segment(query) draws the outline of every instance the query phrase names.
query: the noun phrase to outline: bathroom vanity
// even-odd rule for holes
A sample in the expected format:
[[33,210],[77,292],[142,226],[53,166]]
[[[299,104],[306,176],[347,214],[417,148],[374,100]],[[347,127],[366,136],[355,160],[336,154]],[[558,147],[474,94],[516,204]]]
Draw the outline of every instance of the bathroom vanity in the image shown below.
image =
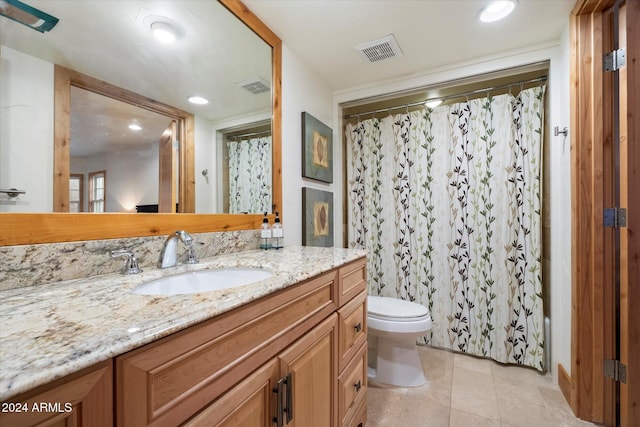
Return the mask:
[[[45,287],[2,292],[0,310],[4,324],[0,334],[1,367],[0,372],[0,426],[38,425],[46,420],[51,425],[126,426],[167,425],[328,426],[363,426],[366,418],[366,255],[363,251],[332,248],[288,248],[278,251],[252,251],[215,257],[194,266],[179,266],[171,271],[146,271],[133,277],[111,275]],[[239,266],[267,269],[275,273],[271,278],[230,290],[166,297],[131,294],[131,288],[164,275],[204,269]]]

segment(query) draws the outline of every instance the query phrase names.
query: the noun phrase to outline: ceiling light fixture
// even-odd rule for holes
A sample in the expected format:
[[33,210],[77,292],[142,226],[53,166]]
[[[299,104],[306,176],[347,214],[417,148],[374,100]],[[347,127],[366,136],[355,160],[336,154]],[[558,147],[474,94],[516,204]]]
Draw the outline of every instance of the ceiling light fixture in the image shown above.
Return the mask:
[[516,0],[501,0],[497,1],[493,1],[481,11],[480,16],[480,21],[487,23],[494,22],[502,19],[509,15],[515,8],[516,4]]
[[201,96],[190,96],[188,99],[189,102],[193,104],[200,105],[205,105],[209,103],[209,101],[205,98]]
[[43,33],[50,30],[58,23],[59,19],[30,6],[17,0],[0,0],[0,14],[10,19]]
[[169,18],[155,15],[148,15],[143,20],[144,25],[149,29],[157,40],[169,44],[174,42],[184,36],[184,31],[178,23]]
[[425,104],[428,108],[433,109],[440,105],[444,101],[441,99],[433,99],[431,100],[427,100],[425,103]]
[[177,37],[177,32],[170,23],[164,22],[155,22],[151,24],[151,30],[154,35],[156,39],[164,43],[172,43],[176,41]]

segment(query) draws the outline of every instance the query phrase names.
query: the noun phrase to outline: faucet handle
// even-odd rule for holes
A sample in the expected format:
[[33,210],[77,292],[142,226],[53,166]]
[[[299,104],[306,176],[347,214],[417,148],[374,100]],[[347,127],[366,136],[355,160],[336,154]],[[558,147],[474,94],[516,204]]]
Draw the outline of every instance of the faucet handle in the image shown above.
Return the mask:
[[123,257],[127,257],[125,264],[121,273],[127,275],[133,274],[137,274],[143,271],[139,266],[138,261],[133,252],[128,250],[115,250],[110,252],[111,258]]
[[185,264],[197,264],[198,260],[195,252],[195,248],[193,242],[189,242],[191,243],[186,244],[187,249],[187,253],[186,257]]

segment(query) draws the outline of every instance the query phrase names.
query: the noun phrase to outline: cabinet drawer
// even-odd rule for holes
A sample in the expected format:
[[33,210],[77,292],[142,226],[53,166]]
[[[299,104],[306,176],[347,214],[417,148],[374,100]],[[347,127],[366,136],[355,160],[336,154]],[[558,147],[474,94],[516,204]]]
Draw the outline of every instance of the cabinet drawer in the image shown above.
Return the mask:
[[358,405],[353,414],[353,417],[347,420],[343,427],[363,427],[366,425],[367,413],[367,401],[365,397]]
[[253,371],[307,331],[312,326],[336,310],[334,299],[338,275],[333,271],[241,307],[120,357],[116,358],[117,418],[119,426],[158,425],[176,425],[184,421],[215,399],[249,372]]
[[345,425],[347,421],[353,417],[361,402],[366,400],[367,384],[367,350],[366,345],[362,345],[353,360],[352,359],[339,377],[339,388],[338,392],[339,404],[339,417],[340,425]]
[[349,360],[355,355],[361,345],[365,342],[367,333],[366,316],[367,311],[366,304],[367,292],[362,292],[346,304],[339,310],[339,357],[339,370],[341,371]]
[[350,300],[362,291],[366,290],[367,285],[366,280],[366,258],[362,258],[344,266],[339,269],[338,303],[339,307],[343,306],[346,302]]

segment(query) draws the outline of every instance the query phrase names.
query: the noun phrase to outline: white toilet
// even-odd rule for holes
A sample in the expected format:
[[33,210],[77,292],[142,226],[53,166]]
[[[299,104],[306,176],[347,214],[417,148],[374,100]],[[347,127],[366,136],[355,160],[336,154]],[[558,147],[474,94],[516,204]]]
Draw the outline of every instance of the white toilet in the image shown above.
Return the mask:
[[431,328],[432,320],[428,309],[420,304],[393,298],[369,296],[367,300],[368,354],[368,376],[371,380],[386,384],[404,387],[411,387],[422,386],[425,382],[425,378],[421,363],[416,346],[416,342],[418,338],[425,335]]

